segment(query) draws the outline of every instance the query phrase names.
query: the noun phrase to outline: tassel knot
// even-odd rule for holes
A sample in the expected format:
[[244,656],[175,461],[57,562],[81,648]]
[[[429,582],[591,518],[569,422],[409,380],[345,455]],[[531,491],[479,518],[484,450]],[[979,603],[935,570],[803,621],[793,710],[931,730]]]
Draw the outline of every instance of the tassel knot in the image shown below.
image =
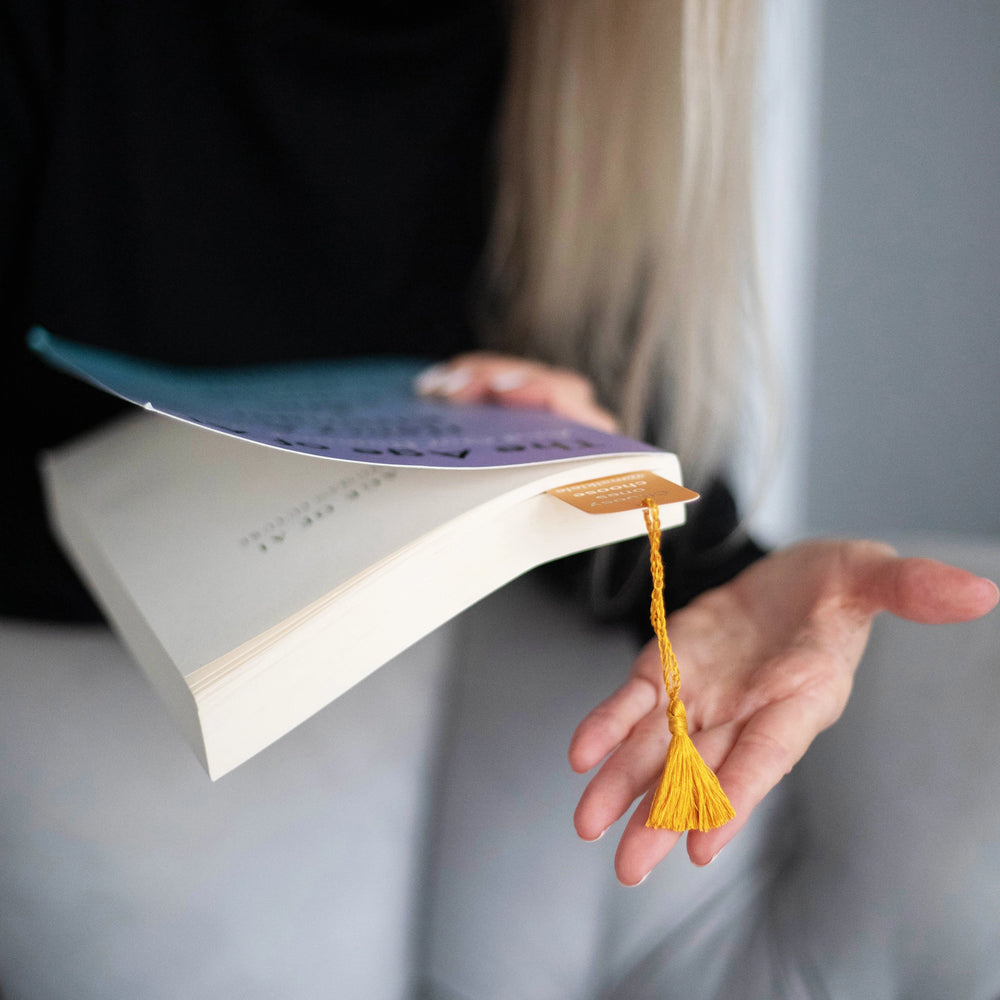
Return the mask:
[[679,698],[673,698],[669,704],[667,712],[669,730],[672,736],[687,735],[687,723],[686,710],[683,704]]

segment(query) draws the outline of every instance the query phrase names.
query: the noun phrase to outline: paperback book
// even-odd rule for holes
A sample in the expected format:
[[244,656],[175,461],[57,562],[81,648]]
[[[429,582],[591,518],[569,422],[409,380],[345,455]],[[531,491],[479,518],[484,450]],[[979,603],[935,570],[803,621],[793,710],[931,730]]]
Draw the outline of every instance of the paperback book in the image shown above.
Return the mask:
[[132,413],[43,457],[42,468],[52,525],[67,553],[213,780],[259,752],[428,633],[505,583],[547,561],[645,533],[641,498],[654,496],[665,528],[684,521],[684,503],[697,495],[681,486],[677,458],[646,444],[584,427],[547,412],[484,405],[468,406],[416,397],[411,384],[427,362],[416,359],[364,359],[236,369],[200,369],[162,365],[62,340],[35,328],[29,342],[52,364],[137,405]]

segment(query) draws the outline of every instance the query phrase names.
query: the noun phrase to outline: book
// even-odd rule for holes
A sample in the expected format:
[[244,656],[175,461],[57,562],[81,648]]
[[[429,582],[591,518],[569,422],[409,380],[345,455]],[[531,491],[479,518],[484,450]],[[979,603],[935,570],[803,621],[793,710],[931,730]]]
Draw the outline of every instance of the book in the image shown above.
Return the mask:
[[411,380],[427,363],[412,359],[351,360],[245,369],[192,369],[159,365],[65,341],[35,328],[30,343],[49,362],[137,404],[135,411],[42,457],[41,466],[51,522],[63,548],[214,781],[259,752],[419,639],[497,588],[546,561],[646,533],[635,497],[651,491],[660,504],[664,528],[684,521],[684,503],[697,495],[681,487],[677,457],[639,442],[586,428],[544,411],[461,405],[414,397]]

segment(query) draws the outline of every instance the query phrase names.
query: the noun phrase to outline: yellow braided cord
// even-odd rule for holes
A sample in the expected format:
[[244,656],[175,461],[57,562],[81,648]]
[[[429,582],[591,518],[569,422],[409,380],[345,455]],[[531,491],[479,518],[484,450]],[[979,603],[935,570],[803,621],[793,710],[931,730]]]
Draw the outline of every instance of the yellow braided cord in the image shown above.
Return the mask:
[[735,813],[717,778],[698,753],[688,734],[685,708],[679,697],[680,683],[679,666],[667,633],[663,594],[664,574],[660,549],[660,526],[658,506],[654,499],[647,497],[644,501],[644,514],[650,542],[650,561],[653,583],[650,616],[658,643],[668,701],[667,713],[671,738],[663,773],[651,805],[645,826],[681,832],[692,829],[704,831],[720,826],[734,817]]
[[658,642],[665,686],[668,698],[672,701],[678,697],[680,686],[680,676],[678,663],[667,633],[663,595],[664,583],[664,572],[660,548],[661,540],[661,532],[658,505],[652,498],[645,498],[643,510],[650,542],[650,562],[653,584],[650,614],[652,625]]

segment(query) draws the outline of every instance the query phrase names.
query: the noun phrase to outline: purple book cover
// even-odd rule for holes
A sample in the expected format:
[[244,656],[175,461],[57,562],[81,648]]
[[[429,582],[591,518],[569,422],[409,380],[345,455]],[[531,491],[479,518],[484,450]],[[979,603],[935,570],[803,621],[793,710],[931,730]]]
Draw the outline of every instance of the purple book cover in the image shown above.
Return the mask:
[[248,367],[204,368],[165,365],[61,339],[36,326],[29,334],[29,345],[50,364],[148,410],[266,446],[324,458],[393,466],[470,469],[541,463],[603,455],[657,451],[650,445],[586,427],[546,411],[481,404],[467,405],[416,396],[412,387],[415,378],[429,362],[410,358],[364,358]]

